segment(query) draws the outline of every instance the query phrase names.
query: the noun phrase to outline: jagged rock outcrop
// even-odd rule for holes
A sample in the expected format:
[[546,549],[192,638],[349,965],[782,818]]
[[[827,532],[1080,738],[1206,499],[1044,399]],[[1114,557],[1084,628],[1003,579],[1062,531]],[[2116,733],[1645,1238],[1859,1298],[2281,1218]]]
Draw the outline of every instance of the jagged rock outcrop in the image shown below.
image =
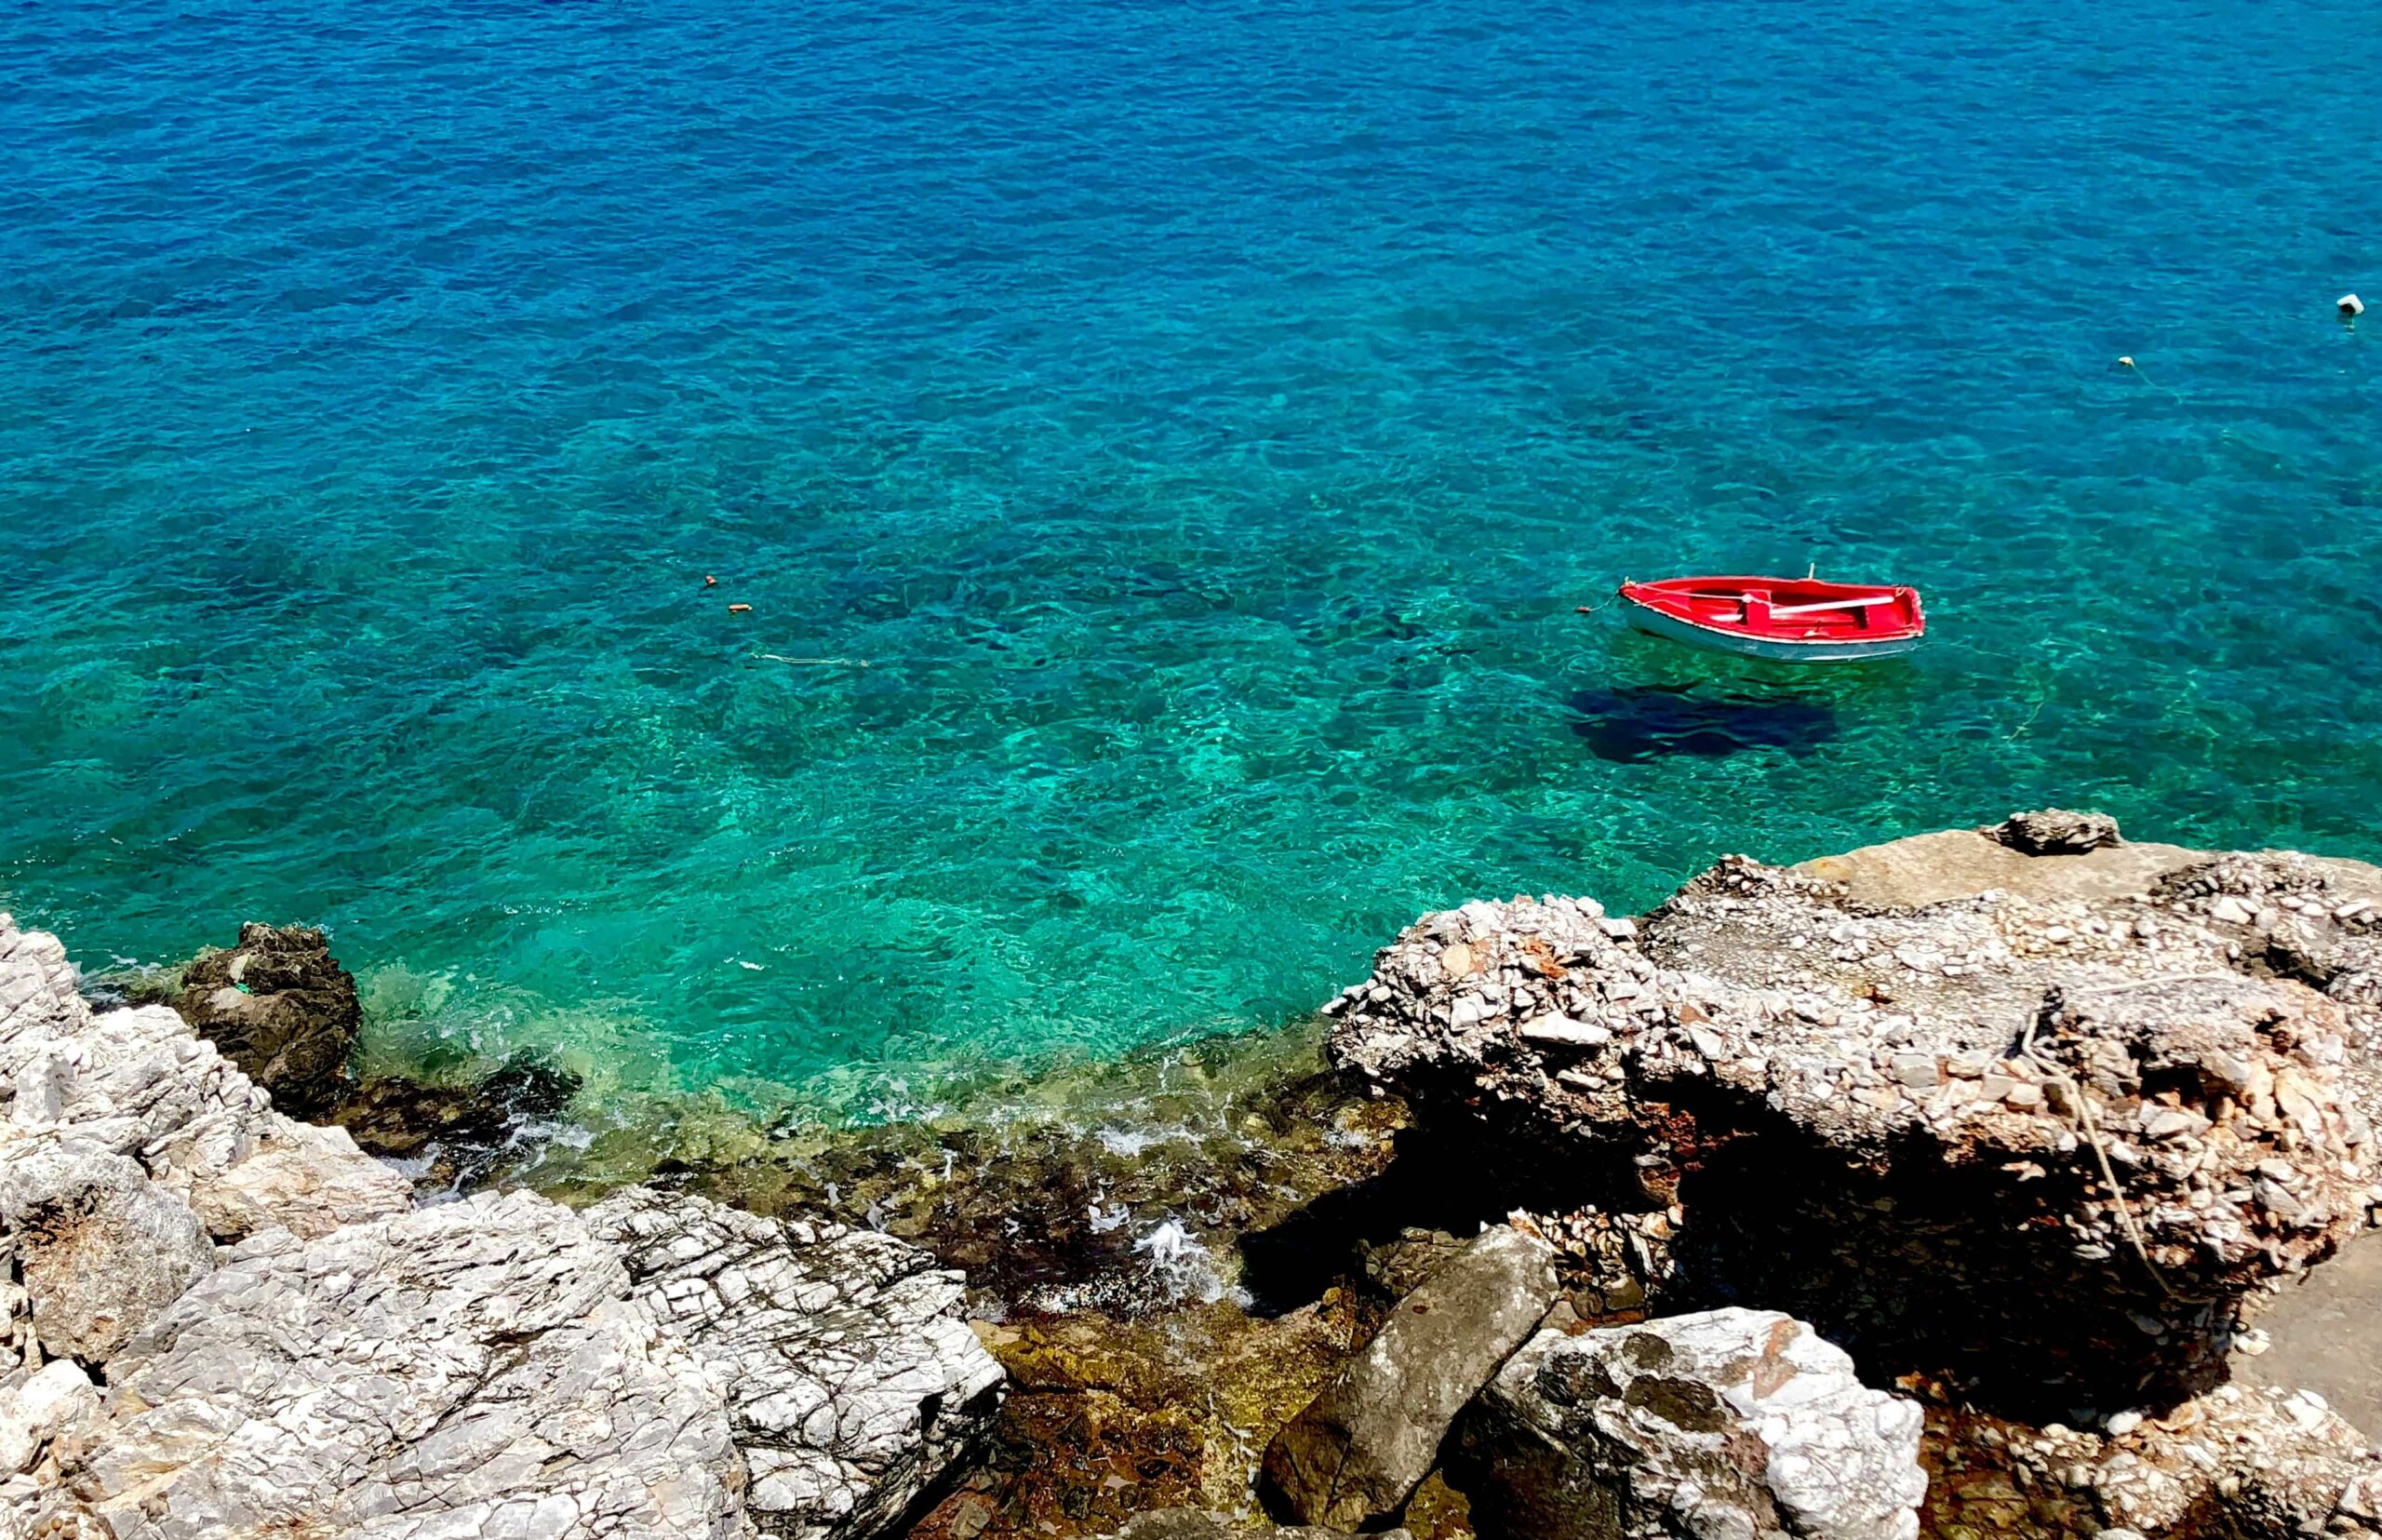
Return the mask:
[[261,1127],[248,1155],[192,1193],[193,1208],[212,1236],[234,1239],[278,1225],[302,1239],[314,1239],[342,1225],[398,1212],[410,1198],[410,1186],[400,1173],[363,1155],[343,1130],[276,1119]]
[[1274,1438],[1262,1466],[1267,1496],[1301,1521],[1352,1530],[1378,1527],[1397,1517],[1416,1487],[1439,1463],[1441,1441],[1459,1413],[1546,1314],[1558,1292],[1553,1248],[1535,1235],[1499,1226],[1438,1265],[1414,1291],[1401,1299],[1366,1347],[1322,1394]]
[[0,1481],[33,1472],[38,1484],[51,1484],[60,1462],[75,1458],[76,1440],[89,1438],[104,1420],[99,1391],[82,1367],[60,1359],[20,1377],[14,1376],[0,1388]]
[[[1333,1056],[1413,1103],[1419,1116],[1577,1172],[1572,1203],[1590,1218],[1630,1215],[1645,1280],[1664,1308],[1742,1299],[1811,1319],[1878,1372],[1936,1371],[1991,1403],[2056,1417],[2071,1407],[2168,1403],[2214,1384],[2241,1309],[2262,1284],[2321,1259],[2363,1225],[2376,1174],[2375,1010],[2362,997],[2382,951],[2382,874],[2356,864],[2277,855],[2216,857],[2139,844],[2031,858],[1979,834],[1957,833],[1787,871],[1732,857],[1641,920],[1615,918],[1581,898],[1478,904],[1424,919],[1381,954],[1372,978],[1332,1002]],[[1864,893],[1929,891],[1933,903],[1883,904]]]
[[56,940],[0,920],[0,1533],[203,1540],[271,1532],[410,1540],[469,1534],[861,1540],[882,1531],[973,1446],[997,1403],[1000,1372],[959,1315],[960,1279],[892,1237],[769,1222],[691,1197],[625,1190],[589,1217],[525,1192],[413,1210],[408,1184],[337,1131],[295,1122],[170,1010],[89,1011]]
[[185,968],[173,1004],[184,1020],[272,1096],[279,1109],[293,1117],[317,1117],[336,1103],[348,1085],[346,1065],[361,1027],[360,1004],[355,978],[331,957],[325,933],[317,929],[246,923],[234,948],[203,954]]
[[[409,1184],[336,1132],[313,1129],[274,1111],[270,1097],[170,1010],[154,1006],[94,1014],[78,992],[75,972],[54,936],[20,931],[0,915],[0,1089],[8,1115],[0,1127],[0,1159],[16,1140],[72,1138],[137,1162],[150,1178],[202,1216],[216,1239],[234,1239],[268,1222],[314,1233],[350,1220],[402,1212],[412,1204]],[[276,1153],[300,1147],[307,1151],[308,1177],[298,1179]],[[262,1158],[266,1166],[243,1172],[247,1162]]]
[[767,1219],[696,1198],[632,1188],[609,1197],[584,1215],[596,1233],[623,1248],[636,1295],[719,1375],[752,1480],[745,1506],[769,1533],[802,1537],[866,1535],[889,1527],[942,1474],[982,1444],[997,1406],[1002,1371],[959,1314],[964,1281],[907,1243],[878,1233]]
[[1854,1540],[1913,1540],[1928,1480],[1918,1460],[1923,1416],[1918,1404],[1863,1386],[1847,1354],[1784,1315],[1732,1308],[1571,1335],[1543,1332],[1512,1358],[1484,1392],[1462,1433],[1475,1507],[1494,1533],[1545,1540],[1705,1540],[1716,1536]]
[[110,1436],[66,1475],[65,1488],[124,1540],[287,1531],[395,1537],[486,1533],[736,1536],[743,1479],[718,1378],[630,1292],[621,1255],[569,1210],[526,1194],[482,1198],[339,1229],[311,1242],[276,1228],[248,1239],[109,1364]]
[[780,1225],[697,1199],[630,1189],[585,1216],[527,1193],[490,1195],[338,1229],[309,1241],[275,1227],[242,1242],[107,1364],[109,1426],[60,1471],[51,1510],[72,1504],[126,1540],[244,1533],[271,1529],[381,1536],[522,1533],[716,1537],[759,1532],[810,1540],[879,1533],[981,1437],[997,1399],[999,1371],[957,1313],[958,1281],[890,1237]]

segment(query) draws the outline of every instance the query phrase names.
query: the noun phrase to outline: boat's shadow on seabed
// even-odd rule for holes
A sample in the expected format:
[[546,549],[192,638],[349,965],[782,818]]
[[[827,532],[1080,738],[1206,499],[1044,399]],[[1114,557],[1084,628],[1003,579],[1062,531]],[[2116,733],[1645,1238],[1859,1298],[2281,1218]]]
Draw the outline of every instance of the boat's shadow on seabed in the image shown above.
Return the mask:
[[1582,689],[1568,696],[1572,730],[1600,759],[1635,764],[1673,756],[1716,758],[1756,748],[1777,748],[1798,757],[1839,735],[1838,716],[1831,704],[1774,687],[1664,683]]

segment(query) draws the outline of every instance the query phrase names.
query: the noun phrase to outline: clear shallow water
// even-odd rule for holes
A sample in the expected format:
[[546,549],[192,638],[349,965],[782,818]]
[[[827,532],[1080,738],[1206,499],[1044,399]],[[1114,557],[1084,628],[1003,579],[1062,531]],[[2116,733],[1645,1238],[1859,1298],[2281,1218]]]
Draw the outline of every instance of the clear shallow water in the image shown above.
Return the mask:
[[[1506,4],[733,7],[716,2],[374,7],[22,5],[0,16],[0,898],[87,961],[175,959],[249,917],[322,921],[366,982],[381,1055],[556,1046],[609,1091],[704,1090],[847,1109],[918,1102],[956,1069],[1275,1023],[1320,1000],[1414,913],[1476,894],[1564,889],[1639,905],[1724,850],[1791,858],[2051,801],[2108,808],[2141,834],[2380,855],[2382,398],[2375,332],[2334,318],[2336,293],[2382,290],[2369,6],[2340,3]],[[1923,585],[1937,636],[1909,663],[1803,678],[1683,655],[1571,611],[1624,576],[1807,563]]]

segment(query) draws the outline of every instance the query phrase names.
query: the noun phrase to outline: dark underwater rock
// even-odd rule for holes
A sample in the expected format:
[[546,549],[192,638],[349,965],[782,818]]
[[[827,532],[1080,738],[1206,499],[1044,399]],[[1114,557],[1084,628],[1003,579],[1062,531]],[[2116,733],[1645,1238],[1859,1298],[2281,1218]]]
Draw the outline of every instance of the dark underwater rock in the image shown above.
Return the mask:
[[[1222,1514],[1184,1508],[1161,1510],[1140,1515],[1115,1533],[1115,1540],[1356,1540],[1348,1532],[1315,1527],[1278,1527],[1263,1524],[1251,1525]],[[1377,1540],[1412,1540],[1403,1529],[1384,1532]]]
[[524,1051],[476,1080],[437,1085],[400,1076],[368,1079],[330,1111],[329,1121],[344,1128],[366,1153],[415,1167],[419,1185],[449,1190],[473,1186],[484,1180],[508,1156],[521,1153],[536,1129],[562,1116],[581,1086],[580,1077]]
[[2106,814],[2051,809],[2018,813],[1986,833],[2000,843],[2029,855],[2080,854],[2121,843],[2117,820]]

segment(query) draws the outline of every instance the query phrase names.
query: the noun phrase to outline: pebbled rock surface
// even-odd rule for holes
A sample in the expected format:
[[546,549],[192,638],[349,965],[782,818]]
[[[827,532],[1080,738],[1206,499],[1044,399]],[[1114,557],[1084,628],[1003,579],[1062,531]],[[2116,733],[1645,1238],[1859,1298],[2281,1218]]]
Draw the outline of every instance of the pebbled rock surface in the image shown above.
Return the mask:
[[[1481,903],[1425,918],[1379,956],[1372,978],[1332,1001],[1333,1055],[1441,1127],[1461,1127],[1507,1158],[1574,1173],[1559,1235],[1624,1231],[1659,1308],[1742,1300],[1810,1319],[1882,1375],[1924,1369],[2000,1407],[2054,1417],[2071,1407],[2171,1403],[2214,1385],[2242,1312],[2262,1286],[2322,1259],[2363,1226],[2375,1181],[2376,977],[2382,977],[2382,872],[2283,854],[2211,857],[2133,845],[2029,858],[1979,834],[1936,836],[1835,861],[1843,881],[1731,857],[1640,920],[1615,918],[1583,898]],[[1949,894],[1918,906],[1865,903],[1855,892],[1930,884]],[[2024,887],[1963,891],[1963,877],[2012,870]]]
[[331,957],[325,934],[319,929],[243,924],[234,948],[204,954],[185,968],[173,1004],[181,1016],[293,1117],[316,1117],[335,1104],[348,1086],[346,1065],[362,1024],[355,979]]
[[697,1198],[632,1187],[603,1200],[584,1215],[594,1232],[623,1249],[636,1297],[692,1348],[727,1387],[731,1423],[752,1475],[745,1506],[766,1533],[806,1539],[878,1533],[897,1520],[952,1466],[980,1450],[998,1407],[1003,1373],[960,1315],[964,1280],[904,1241],[873,1232],[768,1219]]
[[1918,1404],[1863,1386],[1848,1356],[1802,1323],[1774,1313],[1725,1309],[1568,1336],[1552,1330],[1533,1338],[1493,1379],[1462,1432],[1475,1509],[1501,1533],[1549,1540],[1800,1536],[1809,1540],[1913,1540],[1928,1478],[1918,1461],[1923,1419]]
[[2228,1385],[2153,1417],[2135,1411],[2112,1413],[2096,1427],[2026,1426],[1972,1415],[1938,1413],[1928,1433],[1931,1481],[1923,1520],[1930,1534],[2008,1536],[2012,1540],[2087,1540],[2117,1530],[2161,1540],[2382,1533],[2382,1454],[2312,1392]]
[[1304,1522],[1353,1530],[1377,1527],[1398,1516],[1419,1483],[1438,1465],[1441,1441],[1459,1413],[1545,1317],[1558,1293],[1553,1248],[1537,1236],[1499,1226],[1442,1261],[1395,1308],[1371,1341],[1326,1390],[1276,1435],[1267,1451],[1263,1470],[1266,1496]]

